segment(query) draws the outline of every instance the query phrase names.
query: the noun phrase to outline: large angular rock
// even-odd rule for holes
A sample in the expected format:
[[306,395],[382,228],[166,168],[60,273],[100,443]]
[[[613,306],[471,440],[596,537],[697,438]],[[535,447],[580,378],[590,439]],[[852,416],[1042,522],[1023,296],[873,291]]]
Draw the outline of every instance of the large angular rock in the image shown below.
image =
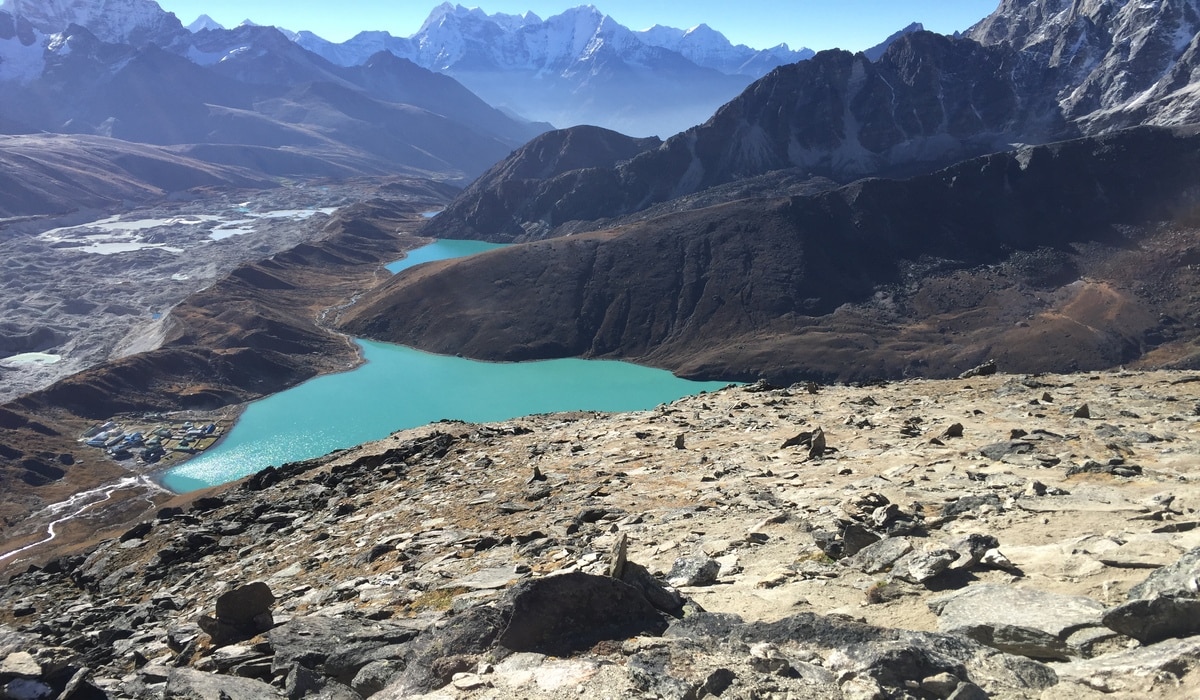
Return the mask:
[[1103,624],[1115,631],[1133,638],[1144,644],[1150,644],[1173,638],[1182,638],[1200,634],[1200,598],[1182,598],[1171,595],[1163,595],[1150,599],[1141,599],[1130,601],[1109,610],[1103,616]]
[[1129,600],[1153,598],[1162,595],[1173,595],[1179,597],[1200,597],[1200,546],[1183,554],[1177,562],[1154,571],[1141,583],[1133,587],[1129,593]]
[[906,538],[898,537],[883,539],[862,549],[852,556],[840,560],[841,564],[861,571],[868,574],[873,574],[891,569],[894,563],[913,550],[912,543]]
[[270,611],[275,598],[267,584],[262,582],[254,582],[225,592],[217,598],[215,617],[202,616],[199,621],[200,627],[212,637],[214,644],[220,646],[243,640],[270,629],[274,622]]
[[705,556],[678,557],[666,577],[668,584],[678,587],[695,586],[706,586],[715,583],[720,569],[720,563],[713,559]]
[[1200,547],[1187,551],[1175,564],[1158,569],[1129,591],[1129,601],[1106,612],[1103,619],[1104,624],[1113,630],[1131,637],[1145,644],[1153,643],[1176,637],[1187,637],[1200,634]]
[[621,640],[642,634],[659,635],[666,630],[669,618],[652,605],[637,588],[610,577],[575,573],[522,582],[510,591],[511,619],[498,640],[499,645],[511,650],[563,656],[590,648],[602,640]]
[[930,608],[939,615],[939,631],[964,635],[982,643],[1009,653],[1036,659],[1067,659],[1079,652],[1070,648],[1067,640],[1078,630],[1102,627],[1103,606],[1092,598],[1062,595],[1000,585],[978,585],[929,601]]
[[945,548],[936,548],[928,550],[913,550],[902,556],[893,563],[891,574],[893,578],[916,584],[924,583],[935,578],[947,570],[960,556],[956,551]]

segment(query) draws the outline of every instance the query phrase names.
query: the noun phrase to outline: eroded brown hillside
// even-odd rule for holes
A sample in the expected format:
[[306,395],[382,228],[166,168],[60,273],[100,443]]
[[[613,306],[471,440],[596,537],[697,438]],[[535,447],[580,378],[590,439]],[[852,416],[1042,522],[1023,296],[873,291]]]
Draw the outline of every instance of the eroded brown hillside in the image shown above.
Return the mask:
[[619,226],[604,231],[526,244],[397,276],[347,313],[343,327],[350,333],[484,359],[514,360],[564,356],[619,357],[664,367],[686,376],[788,382],[806,378],[843,381],[914,376],[949,377],[992,358],[1007,372],[1070,371],[1139,363],[1146,366],[1190,366],[1195,362],[1197,214],[1200,137],[1192,130],[1140,129],[972,159],[931,175],[902,180],[867,179],[821,194],[780,199],[750,199]]

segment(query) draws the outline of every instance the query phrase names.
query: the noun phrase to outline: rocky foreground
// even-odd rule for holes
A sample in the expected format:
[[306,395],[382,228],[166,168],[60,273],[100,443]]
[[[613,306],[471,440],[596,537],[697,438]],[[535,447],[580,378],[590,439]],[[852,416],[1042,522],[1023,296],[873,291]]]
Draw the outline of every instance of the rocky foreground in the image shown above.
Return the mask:
[[496,425],[436,424],[317,460],[265,471],[239,484],[179,503],[87,552],[30,566],[0,590],[0,681],[8,697],[259,698],[727,697],[732,698],[1186,698],[1200,695],[1200,515],[1200,374],[1156,372],[1028,376],[990,375],[856,387],[733,387],[636,414],[547,414]]

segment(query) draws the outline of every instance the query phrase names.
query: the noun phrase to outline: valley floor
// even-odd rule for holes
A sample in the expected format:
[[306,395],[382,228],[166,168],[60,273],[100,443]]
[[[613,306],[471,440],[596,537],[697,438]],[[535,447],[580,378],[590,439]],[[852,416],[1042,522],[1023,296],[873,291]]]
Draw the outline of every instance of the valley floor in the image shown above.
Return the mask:
[[225,193],[120,212],[83,211],[64,217],[30,219],[0,227],[0,307],[5,309],[0,350],[0,403],[48,386],[62,378],[112,359],[152,349],[162,342],[170,309],[192,294],[223,278],[239,265],[264,258],[319,237],[330,212],[361,197],[362,185],[345,184],[282,187],[268,190]]

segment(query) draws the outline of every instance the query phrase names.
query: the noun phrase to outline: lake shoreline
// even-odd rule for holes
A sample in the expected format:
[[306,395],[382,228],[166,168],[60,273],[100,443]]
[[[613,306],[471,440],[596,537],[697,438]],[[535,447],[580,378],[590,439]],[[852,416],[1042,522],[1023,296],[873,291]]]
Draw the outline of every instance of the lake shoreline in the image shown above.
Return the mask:
[[[478,423],[505,420],[532,414],[579,410],[621,411],[641,410],[697,392],[726,386],[729,382],[690,382],[667,371],[619,361],[570,358],[517,363],[476,361],[458,356],[440,355],[405,346],[342,335],[357,348],[357,362],[346,372],[324,373],[287,389],[249,403],[220,441],[206,451],[157,474],[155,483],[181,495],[235,481],[272,466],[321,457],[330,452],[381,439],[392,433],[446,419]],[[438,239],[383,266],[395,275],[425,263],[486,253],[504,245],[470,240]],[[404,391],[404,401],[397,401],[395,391]],[[372,407],[364,415],[362,406]]]

